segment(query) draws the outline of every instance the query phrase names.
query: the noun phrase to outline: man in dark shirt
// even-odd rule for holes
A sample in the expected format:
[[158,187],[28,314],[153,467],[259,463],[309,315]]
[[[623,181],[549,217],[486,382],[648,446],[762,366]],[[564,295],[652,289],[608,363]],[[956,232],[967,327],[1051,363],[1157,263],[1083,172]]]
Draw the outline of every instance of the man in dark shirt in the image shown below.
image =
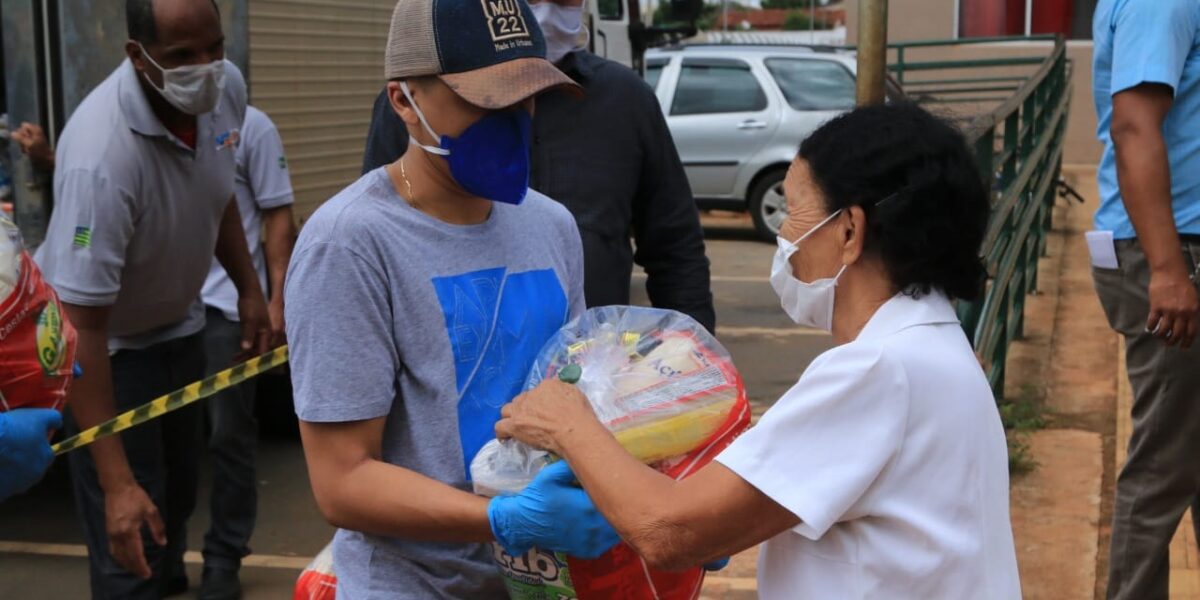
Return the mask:
[[[642,266],[647,275],[646,289],[652,305],[687,313],[711,331],[716,329],[709,270],[699,215],[681,163],[653,90],[631,69],[588,52],[582,21],[582,0],[529,1],[546,36],[549,59],[585,89],[583,100],[555,90],[538,97],[533,126],[531,187],[563,203],[575,217],[583,240],[585,263],[585,294],[588,307],[628,303],[633,262]],[[375,107],[364,157],[364,172],[391,163],[401,156],[409,144],[404,125],[388,105],[385,89]]]

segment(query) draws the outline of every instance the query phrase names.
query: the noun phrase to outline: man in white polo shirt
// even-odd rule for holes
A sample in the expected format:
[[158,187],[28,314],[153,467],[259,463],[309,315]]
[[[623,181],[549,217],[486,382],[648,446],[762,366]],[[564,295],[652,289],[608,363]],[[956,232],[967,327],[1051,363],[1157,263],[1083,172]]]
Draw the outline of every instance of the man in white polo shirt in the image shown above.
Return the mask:
[[[266,304],[249,255],[233,195],[235,153],[245,110],[246,87],[238,70],[224,60],[224,37],[217,7],[212,0],[127,0],[127,59],[83,101],[68,122],[58,144],[54,182],[56,205],[45,240],[35,258],[56,290],[79,334],[78,359],[86,374],[70,389],[68,433],[84,429],[204,376],[204,352],[201,336],[205,316],[199,293],[215,253],[238,287],[243,353],[265,351],[270,335]],[[186,522],[195,504],[198,453],[202,447],[199,408],[191,406],[69,455],[76,503],[88,546],[93,598],[152,599],[187,589],[186,577],[179,570],[186,545]]]
[[[240,597],[239,571],[242,558],[251,553],[248,545],[255,526],[257,506],[255,388],[257,381],[248,381],[224,391],[207,402],[211,431],[208,442],[212,460],[211,524],[203,545],[204,566],[200,600],[226,600]],[[293,194],[282,141],[272,120],[259,109],[248,105],[236,155],[236,197],[254,267],[264,290],[269,290],[269,311],[274,343],[284,342],[283,284],[296,234],[292,210]],[[231,367],[241,333],[237,307],[238,293],[220,262],[214,261],[201,295],[206,306],[205,347],[208,373]]]

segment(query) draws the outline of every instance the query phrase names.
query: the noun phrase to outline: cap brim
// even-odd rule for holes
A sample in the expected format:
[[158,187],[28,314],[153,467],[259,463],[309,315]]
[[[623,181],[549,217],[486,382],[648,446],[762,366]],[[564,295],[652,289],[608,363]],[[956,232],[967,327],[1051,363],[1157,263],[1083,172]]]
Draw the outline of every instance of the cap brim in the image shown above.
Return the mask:
[[468,102],[481,108],[493,110],[509,107],[547,90],[558,87],[582,96],[582,88],[548,61],[542,58],[528,57],[513,60],[466,72],[441,75],[437,76],[458,95]]

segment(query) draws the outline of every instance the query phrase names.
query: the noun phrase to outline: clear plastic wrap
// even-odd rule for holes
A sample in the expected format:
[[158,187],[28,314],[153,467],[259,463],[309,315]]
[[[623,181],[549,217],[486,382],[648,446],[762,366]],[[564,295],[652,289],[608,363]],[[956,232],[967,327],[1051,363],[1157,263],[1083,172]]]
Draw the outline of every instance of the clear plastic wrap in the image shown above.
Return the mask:
[[[577,384],[596,413],[628,452],[672,477],[683,478],[707,463],[749,425],[750,412],[742,380],[726,351],[716,339],[691,318],[673,311],[638,307],[614,306],[591,309],[547,342],[531,370],[525,389],[533,389],[546,378],[557,377],[572,365],[580,367]],[[568,599],[647,598],[688,600],[697,597],[704,574],[698,567],[681,573],[655,573],[623,543],[596,561],[583,561],[535,549],[521,557],[510,557],[496,545],[495,556],[514,600],[543,598]],[[553,457],[518,442],[493,440],[485,445],[470,464],[475,492],[488,496],[516,493],[525,487]]]
[[293,593],[293,600],[335,600],[336,596],[337,580],[333,570],[332,542],[327,544],[304,570],[297,580]]

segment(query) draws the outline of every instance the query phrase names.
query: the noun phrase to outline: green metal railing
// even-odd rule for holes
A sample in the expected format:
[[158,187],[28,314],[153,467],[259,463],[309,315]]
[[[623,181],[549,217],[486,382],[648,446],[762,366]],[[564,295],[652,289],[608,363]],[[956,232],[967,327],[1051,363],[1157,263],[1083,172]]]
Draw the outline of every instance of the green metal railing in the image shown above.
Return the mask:
[[[923,104],[996,104],[965,122],[965,134],[973,146],[981,174],[992,186],[992,214],[982,251],[989,275],[986,294],[980,301],[958,304],[959,316],[976,349],[997,399],[1004,396],[1005,365],[1010,343],[1023,335],[1025,299],[1037,289],[1037,260],[1044,254],[1060,172],[1070,101],[1070,66],[1062,37],[1040,36],[1031,38],[998,38],[895,44],[890,46],[897,60],[889,67],[908,92]],[[1046,43],[1025,45],[1042,55],[999,58],[907,61],[918,48],[943,55],[950,47],[1016,41]],[[949,71],[967,73],[935,78],[914,75]],[[1029,74],[1012,72],[1035,67]]]

